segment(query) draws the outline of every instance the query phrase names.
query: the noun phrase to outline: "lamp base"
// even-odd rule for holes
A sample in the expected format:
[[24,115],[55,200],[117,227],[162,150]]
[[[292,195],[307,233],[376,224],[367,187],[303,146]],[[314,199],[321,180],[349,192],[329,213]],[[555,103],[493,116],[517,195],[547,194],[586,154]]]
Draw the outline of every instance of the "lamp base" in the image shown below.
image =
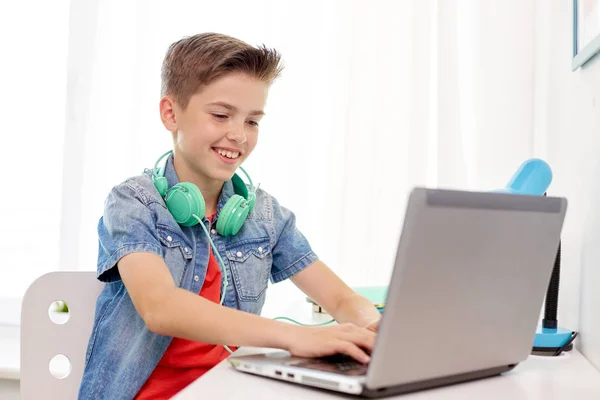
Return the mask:
[[573,336],[573,331],[560,327],[555,329],[545,328],[538,326],[536,332],[533,345],[533,352],[552,355],[559,351],[567,351],[571,350],[573,346],[570,342]]

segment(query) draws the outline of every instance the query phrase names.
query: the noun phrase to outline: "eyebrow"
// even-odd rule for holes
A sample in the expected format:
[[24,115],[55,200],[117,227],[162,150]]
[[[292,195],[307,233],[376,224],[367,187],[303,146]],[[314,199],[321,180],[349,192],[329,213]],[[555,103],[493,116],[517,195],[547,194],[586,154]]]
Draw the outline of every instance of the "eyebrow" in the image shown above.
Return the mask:
[[[238,111],[237,107],[234,106],[228,103],[223,102],[219,101],[220,102],[214,102],[207,105],[212,106],[220,106],[225,108],[233,112],[237,112]],[[250,115],[265,115],[265,112],[261,110],[250,111]]]

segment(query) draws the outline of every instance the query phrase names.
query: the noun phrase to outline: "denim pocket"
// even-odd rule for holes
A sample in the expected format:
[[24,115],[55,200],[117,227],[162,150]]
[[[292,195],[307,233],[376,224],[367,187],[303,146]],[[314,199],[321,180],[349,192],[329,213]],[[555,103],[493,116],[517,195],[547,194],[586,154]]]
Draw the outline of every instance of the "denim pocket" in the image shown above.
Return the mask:
[[231,244],[226,247],[226,256],[229,262],[239,300],[244,301],[258,302],[266,290],[268,285],[272,262],[272,255],[269,237],[263,237],[264,238],[247,239]]
[[184,272],[189,262],[193,257],[193,247],[189,245],[182,234],[171,228],[161,225],[157,225],[157,233],[163,249],[163,258],[173,277],[176,283],[179,284],[184,274]]

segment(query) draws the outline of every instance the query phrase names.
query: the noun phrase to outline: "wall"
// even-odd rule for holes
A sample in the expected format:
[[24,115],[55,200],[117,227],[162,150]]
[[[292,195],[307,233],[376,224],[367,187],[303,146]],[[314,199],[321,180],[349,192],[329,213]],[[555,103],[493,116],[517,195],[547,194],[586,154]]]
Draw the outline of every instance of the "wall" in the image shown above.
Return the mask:
[[554,1],[538,0],[536,4],[536,49],[534,117],[536,151],[547,159],[553,169],[555,176],[550,192],[569,198],[569,207],[563,231],[563,263],[559,317],[559,324],[570,329],[579,329],[581,335],[577,342],[577,346],[596,368],[600,369],[600,285],[600,210],[597,205],[600,200],[600,62],[597,57],[589,62],[581,69],[571,72],[572,36],[572,2],[567,0]]

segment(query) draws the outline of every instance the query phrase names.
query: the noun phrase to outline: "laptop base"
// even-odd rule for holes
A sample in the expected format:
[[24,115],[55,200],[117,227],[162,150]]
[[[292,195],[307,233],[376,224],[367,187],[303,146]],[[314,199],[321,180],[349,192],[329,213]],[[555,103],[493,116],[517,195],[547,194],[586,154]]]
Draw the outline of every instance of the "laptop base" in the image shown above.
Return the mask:
[[376,389],[369,389],[366,386],[360,396],[367,398],[381,398],[389,396],[414,392],[426,389],[431,389],[444,386],[472,381],[484,378],[492,377],[509,371],[515,368],[517,364],[512,364],[506,366],[498,367],[466,373],[428,380],[400,385],[386,388]]

